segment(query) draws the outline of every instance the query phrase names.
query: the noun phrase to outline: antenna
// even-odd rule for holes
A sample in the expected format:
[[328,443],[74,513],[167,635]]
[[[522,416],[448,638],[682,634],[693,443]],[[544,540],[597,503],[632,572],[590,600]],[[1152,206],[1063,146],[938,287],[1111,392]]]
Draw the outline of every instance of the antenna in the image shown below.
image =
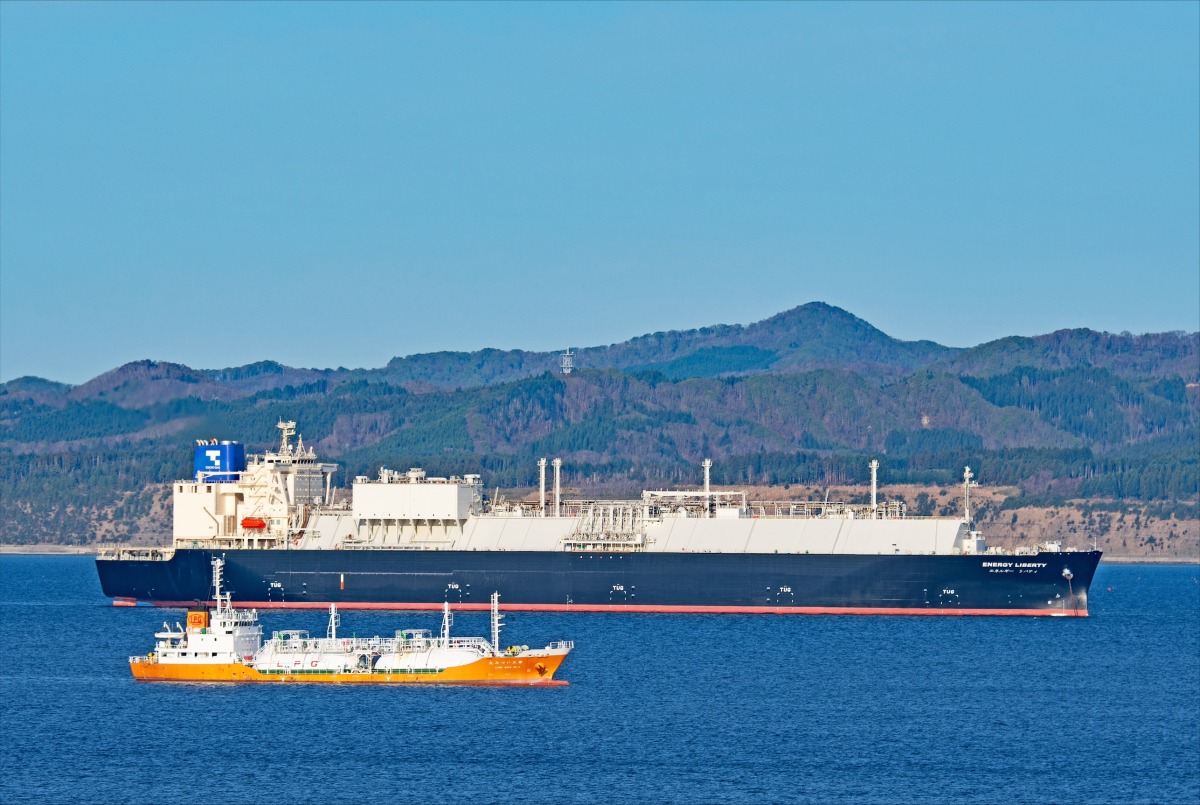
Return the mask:
[[560,357],[560,361],[562,374],[567,375],[571,374],[574,368],[574,354],[569,347],[568,347]]

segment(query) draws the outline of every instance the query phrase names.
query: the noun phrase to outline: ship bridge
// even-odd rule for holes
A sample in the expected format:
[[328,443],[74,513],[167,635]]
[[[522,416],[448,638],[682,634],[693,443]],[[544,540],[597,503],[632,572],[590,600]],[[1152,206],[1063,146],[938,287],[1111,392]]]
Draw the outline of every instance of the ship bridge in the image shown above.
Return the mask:
[[312,448],[306,448],[301,436],[293,446],[290,438],[295,435],[295,421],[280,421],[281,441],[279,449],[258,455],[247,455],[239,443],[198,440],[195,451],[195,472],[192,479],[176,481],[174,485],[174,515],[173,534],[175,547],[250,549],[297,546],[307,535],[319,511],[333,507],[332,481],[339,465],[319,461]]

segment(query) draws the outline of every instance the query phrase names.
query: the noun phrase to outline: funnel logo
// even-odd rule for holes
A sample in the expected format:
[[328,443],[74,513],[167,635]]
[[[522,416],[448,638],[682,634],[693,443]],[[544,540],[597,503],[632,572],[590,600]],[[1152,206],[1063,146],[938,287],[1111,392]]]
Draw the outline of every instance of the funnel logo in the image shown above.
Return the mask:
[[218,449],[205,450],[205,454],[208,460],[208,469],[220,469],[220,450]]

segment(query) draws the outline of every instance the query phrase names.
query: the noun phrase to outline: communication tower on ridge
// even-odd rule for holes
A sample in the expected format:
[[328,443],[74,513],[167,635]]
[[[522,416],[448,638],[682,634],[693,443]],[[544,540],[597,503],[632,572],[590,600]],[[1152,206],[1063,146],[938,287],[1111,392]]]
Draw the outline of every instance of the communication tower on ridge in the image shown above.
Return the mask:
[[563,375],[570,375],[574,368],[574,355],[569,347],[565,351],[561,356],[561,369]]

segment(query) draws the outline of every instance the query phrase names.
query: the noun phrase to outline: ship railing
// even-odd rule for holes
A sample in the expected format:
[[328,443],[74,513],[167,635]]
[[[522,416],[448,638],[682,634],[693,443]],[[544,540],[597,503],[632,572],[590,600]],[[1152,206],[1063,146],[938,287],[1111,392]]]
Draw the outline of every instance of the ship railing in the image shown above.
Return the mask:
[[639,532],[617,533],[588,533],[580,531],[567,536],[563,540],[564,550],[573,551],[640,551],[645,549],[645,535]]
[[888,501],[873,507],[869,504],[849,503],[842,501],[809,501],[785,500],[783,501],[751,501],[747,506],[747,514],[755,518],[806,519],[907,519],[907,505],[899,501]]
[[373,653],[391,651],[396,641],[392,638],[372,637],[370,638],[323,638],[318,641],[322,651],[331,652],[357,652],[364,651]]
[[565,640],[563,641],[555,641],[548,644],[547,648],[551,650],[574,650],[574,641]]
[[480,651],[485,653],[489,653],[491,649],[491,645],[486,639],[478,637],[450,637],[449,644],[449,648],[465,648]]
[[431,647],[435,644],[435,640],[430,637],[417,636],[413,637],[401,638],[395,639],[395,650],[402,653],[423,651]]
[[374,542],[369,539],[364,540],[358,539],[351,540],[347,539],[342,540],[337,543],[338,549],[349,550],[368,550],[372,551],[385,550],[444,550],[447,545],[451,545],[459,538],[455,535],[431,538],[422,537],[420,541],[415,541],[397,544],[386,544]]
[[841,519],[856,520],[893,520],[916,521],[962,521],[961,516],[951,515],[920,515],[904,514],[900,516],[884,516],[882,513],[873,517],[869,514],[849,516],[844,514],[808,515],[766,512],[752,510],[745,516],[754,519],[777,520],[837,520]]
[[629,553],[644,552],[645,547],[641,545],[634,545],[624,542],[603,542],[602,541],[567,541],[563,543],[563,551],[567,552],[592,553]]
[[169,559],[173,556],[174,548],[155,547],[114,546],[100,549],[97,554],[97,559],[104,560],[124,560],[163,561]]
[[301,654],[315,652],[370,651],[391,650],[399,643],[396,639],[376,636],[368,638],[327,638],[311,637],[294,631],[289,633],[281,632],[274,632],[270,641],[278,652]]
[[[551,517],[553,513],[553,504],[549,503],[545,506],[543,515],[541,508],[536,503],[528,504],[520,502],[504,501],[500,502],[490,502],[479,514],[485,517]],[[607,506],[627,506],[642,507],[642,501],[621,499],[607,500],[572,500],[560,500],[560,517],[565,518],[575,518],[583,516],[589,508],[600,505]]]

